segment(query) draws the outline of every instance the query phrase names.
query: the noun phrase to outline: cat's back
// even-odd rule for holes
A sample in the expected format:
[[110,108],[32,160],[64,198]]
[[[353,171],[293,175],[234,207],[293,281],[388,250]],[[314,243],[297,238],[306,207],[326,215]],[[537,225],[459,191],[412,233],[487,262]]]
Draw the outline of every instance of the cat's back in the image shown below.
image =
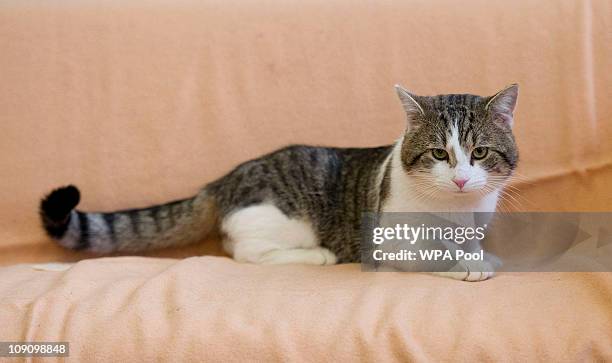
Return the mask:
[[206,189],[217,198],[224,214],[236,208],[272,200],[288,215],[307,208],[316,199],[331,199],[347,192],[347,186],[352,186],[348,189],[367,189],[377,166],[390,152],[391,146],[371,148],[346,148],[315,146],[297,144],[288,146],[243,163],[221,178],[209,184]]
[[282,173],[291,171],[298,172],[320,172],[332,175],[341,171],[343,167],[365,166],[379,162],[390,153],[392,146],[388,145],[378,147],[350,148],[318,146],[299,144],[292,144],[250,160],[243,162],[233,169],[227,176],[238,174],[259,174],[257,171],[267,174]]

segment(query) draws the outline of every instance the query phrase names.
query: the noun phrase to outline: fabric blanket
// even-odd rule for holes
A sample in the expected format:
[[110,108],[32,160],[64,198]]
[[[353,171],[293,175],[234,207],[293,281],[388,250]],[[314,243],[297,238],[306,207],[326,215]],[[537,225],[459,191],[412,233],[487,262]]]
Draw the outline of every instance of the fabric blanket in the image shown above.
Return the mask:
[[223,257],[196,257],[183,260],[122,257],[84,260],[64,271],[22,264],[0,269],[0,341],[69,341],[71,361],[99,360],[122,361],[129,357],[133,361],[442,361],[526,361],[612,361],[612,273],[503,273],[491,280],[478,283],[469,283],[412,273],[363,273],[356,264],[325,267],[303,266],[258,266],[238,263]]

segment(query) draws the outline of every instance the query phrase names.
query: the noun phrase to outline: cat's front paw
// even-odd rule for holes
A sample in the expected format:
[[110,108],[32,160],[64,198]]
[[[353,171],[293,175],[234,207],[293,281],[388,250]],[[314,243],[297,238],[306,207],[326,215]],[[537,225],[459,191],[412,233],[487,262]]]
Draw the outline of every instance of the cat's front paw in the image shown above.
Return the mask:
[[486,280],[494,276],[494,268],[492,264],[486,261],[461,261],[456,265],[460,271],[466,276],[461,280],[470,282],[481,281]]
[[451,270],[444,272],[436,272],[433,274],[440,276],[452,278],[457,280],[473,282],[486,280],[493,277],[495,268],[492,264],[486,261],[469,261],[461,260]]

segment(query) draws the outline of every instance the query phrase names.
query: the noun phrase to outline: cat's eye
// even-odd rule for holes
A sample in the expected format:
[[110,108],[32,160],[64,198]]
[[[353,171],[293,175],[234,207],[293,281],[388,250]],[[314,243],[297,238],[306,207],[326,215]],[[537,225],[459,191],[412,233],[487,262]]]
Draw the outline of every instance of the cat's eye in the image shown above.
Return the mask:
[[487,156],[488,152],[488,148],[486,147],[476,147],[472,152],[472,156],[475,160],[479,160],[484,158]]
[[448,154],[446,150],[442,149],[432,149],[431,151],[434,158],[438,160],[445,160],[448,158]]

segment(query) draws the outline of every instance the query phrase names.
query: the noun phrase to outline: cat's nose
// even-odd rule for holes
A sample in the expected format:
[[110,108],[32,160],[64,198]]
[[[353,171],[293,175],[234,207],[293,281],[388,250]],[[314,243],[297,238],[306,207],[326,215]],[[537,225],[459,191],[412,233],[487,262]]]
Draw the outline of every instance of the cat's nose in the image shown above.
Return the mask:
[[469,179],[462,179],[456,178],[452,180],[459,188],[459,189],[463,189],[464,185],[466,184]]

